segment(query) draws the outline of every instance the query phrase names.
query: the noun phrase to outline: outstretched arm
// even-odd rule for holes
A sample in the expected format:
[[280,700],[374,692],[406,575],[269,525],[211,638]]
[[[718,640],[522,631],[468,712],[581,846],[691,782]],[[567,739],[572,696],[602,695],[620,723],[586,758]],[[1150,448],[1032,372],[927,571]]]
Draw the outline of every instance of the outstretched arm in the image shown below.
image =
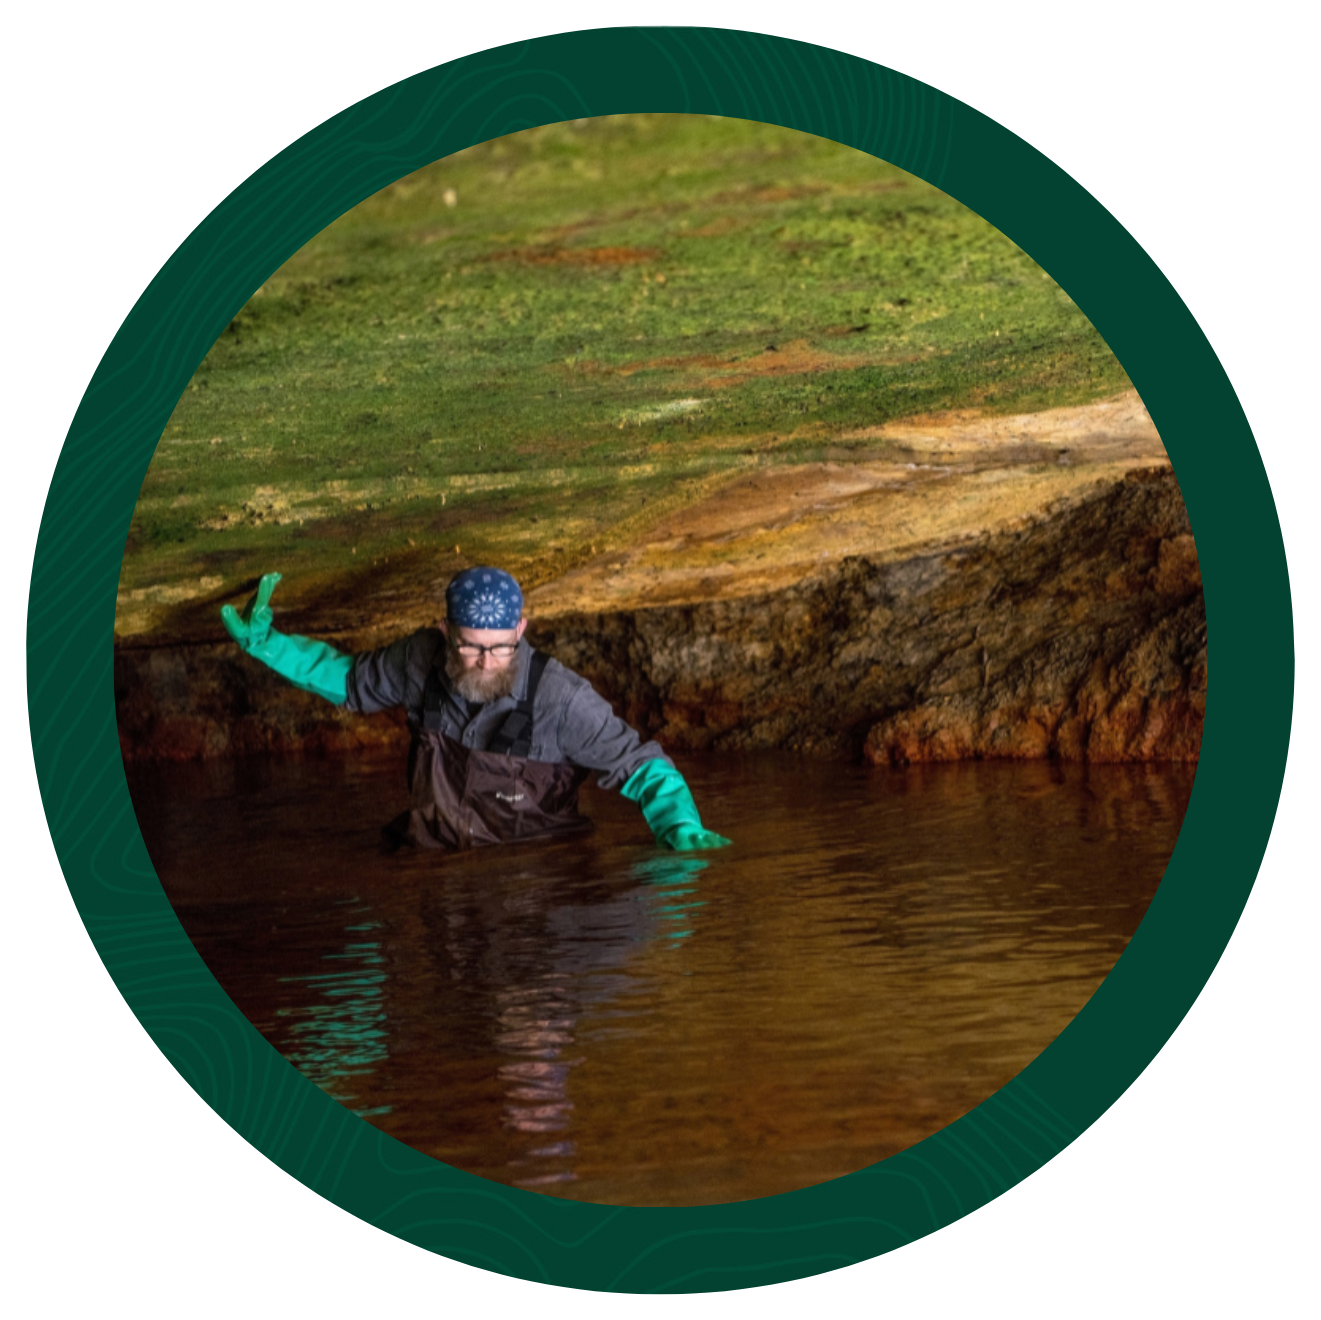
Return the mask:
[[703,828],[693,797],[683,777],[655,742],[643,743],[635,730],[614,714],[609,704],[586,682],[578,678],[578,687],[561,716],[557,737],[561,753],[574,764],[604,772],[599,782],[602,788],[620,787],[621,794],[638,804],[659,845],[681,851],[724,847],[731,841]]
[[674,766],[660,759],[645,760],[620,789],[623,796],[637,802],[658,844],[680,852],[729,846],[730,840],[703,827],[695,802],[683,776]]
[[222,621],[234,641],[249,655],[265,664],[292,684],[341,706],[346,700],[348,675],[353,666],[353,658],[338,651],[330,644],[299,636],[281,634],[275,630],[269,599],[282,574],[270,572],[261,578],[257,591],[240,615],[230,604],[221,608]]

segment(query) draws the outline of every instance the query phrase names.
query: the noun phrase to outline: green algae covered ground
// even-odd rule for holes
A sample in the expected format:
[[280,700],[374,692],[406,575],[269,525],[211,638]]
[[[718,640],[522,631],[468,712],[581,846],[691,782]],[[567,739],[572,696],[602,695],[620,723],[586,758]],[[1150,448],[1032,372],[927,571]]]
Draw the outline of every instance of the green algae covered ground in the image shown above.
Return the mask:
[[465,563],[499,561],[534,586],[642,534],[659,517],[755,466],[877,458],[882,441],[858,432],[926,412],[976,408],[1002,414],[1089,402],[1127,388],[1126,376],[1100,337],[1057,284],[1010,241],[952,199],[900,170],[837,144],[757,123],[654,114],[560,124],[485,143],[403,179],[340,218],[269,278],[209,353],[175,410],[145,480],[126,550],[116,631],[126,639],[201,637],[215,632],[215,607],[271,567],[285,572],[282,600],[324,627],[353,628],[389,600],[398,614]]

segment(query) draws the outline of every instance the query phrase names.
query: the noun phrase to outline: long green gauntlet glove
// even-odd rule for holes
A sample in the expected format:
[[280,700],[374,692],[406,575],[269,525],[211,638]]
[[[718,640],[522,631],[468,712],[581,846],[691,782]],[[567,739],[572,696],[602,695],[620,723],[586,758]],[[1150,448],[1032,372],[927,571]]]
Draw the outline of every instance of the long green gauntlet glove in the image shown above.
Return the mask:
[[262,576],[256,593],[241,615],[230,605],[222,606],[221,617],[229,634],[247,654],[262,662],[295,686],[341,705],[347,698],[347,678],[353,664],[352,657],[342,654],[329,644],[298,636],[284,635],[273,629],[273,613],[269,605],[270,596],[282,576],[278,572]]
[[638,804],[658,844],[680,851],[717,848],[729,845],[730,840],[703,827],[689,788],[678,770],[658,759],[650,759],[642,764],[624,784],[621,793]]

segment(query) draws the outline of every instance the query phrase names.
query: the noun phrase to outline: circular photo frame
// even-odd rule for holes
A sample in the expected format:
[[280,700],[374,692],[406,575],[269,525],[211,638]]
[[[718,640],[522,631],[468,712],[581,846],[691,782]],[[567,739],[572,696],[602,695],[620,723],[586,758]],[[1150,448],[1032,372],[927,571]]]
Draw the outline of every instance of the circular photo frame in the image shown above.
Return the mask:
[[[544,1283],[617,1292],[696,1292],[767,1285],[845,1266],[902,1246],[968,1214],[1031,1174],[1097,1120],[1154,1057],[1200,992],[1236,926],[1267,844],[1282,784],[1292,711],[1293,635],[1284,545],[1264,467],[1232,387],[1187,308],[1140,247],[1097,201],[1025,142],[962,103],[895,71],[815,45],[730,30],[617,28],[552,36],[485,51],[404,80],[335,116],[263,166],[201,223],[142,295],[107,351],[82,402],[56,468],[37,544],[28,623],[29,703],[35,760],[53,840],[82,920],[120,992],[169,1061],[229,1125],[303,1184],[372,1225],[453,1260]],[[622,1208],[567,1201],[495,1184],[440,1163],[375,1130],[299,1074],[259,1034],[217,984],[178,922],[152,867],[131,805],[115,730],[111,643],[121,552],[142,479],[175,404],[208,349],[255,290],[300,246],[361,200],[425,164],[497,136],[568,119],[634,112],[700,113],[755,120],[825,137],[884,159],[944,190],[1007,235],[1055,278],[1113,349],[1149,410],[1176,470],[1196,538],[1216,664],[1197,777],[1179,842],[1148,912],[1115,969],[1071,1024],[1029,1067],[971,1112],[908,1150],[844,1178],[762,1200],[677,1209]]]

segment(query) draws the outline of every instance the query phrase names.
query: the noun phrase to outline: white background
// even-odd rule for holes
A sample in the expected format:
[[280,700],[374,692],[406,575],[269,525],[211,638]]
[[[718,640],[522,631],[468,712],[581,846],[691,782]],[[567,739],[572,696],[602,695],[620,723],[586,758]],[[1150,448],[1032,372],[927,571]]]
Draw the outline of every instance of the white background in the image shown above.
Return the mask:
[[[676,0],[666,6],[376,3],[72,4],[55,2],[7,24],[3,357],[7,462],[5,610],[9,625],[3,783],[10,845],[4,870],[11,926],[4,963],[7,1045],[3,1291],[24,1317],[97,1312],[161,1316],[449,1313],[460,1308],[592,1317],[683,1308],[699,1317],[751,1305],[776,1316],[825,1307],[849,1314],[1299,1314],[1316,1242],[1316,1031],[1313,1018],[1317,868],[1308,831],[1317,722],[1315,549],[1316,215],[1308,178],[1315,161],[1302,7],[1261,2],[1219,22],[1212,8],[1163,3],[866,5]],[[1142,1077],[1093,1129],[1036,1175],[972,1216],[899,1252],[826,1276],[749,1294],[637,1299],[540,1287],[462,1267],[377,1232],[304,1189],[226,1128],[173,1071],[119,998],[81,926],[49,844],[31,764],[20,658],[33,546],[49,477],[78,401],[102,353],[143,288],[189,231],[260,163],[339,109],[417,70],[516,38],[627,21],[751,28],[844,49],[931,82],[1013,129],[1080,180],[1135,235],[1185,298],[1236,384],[1270,473],[1289,549],[1300,676],[1289,775],[1267,859],[1233,943],[1184,1024]]]

